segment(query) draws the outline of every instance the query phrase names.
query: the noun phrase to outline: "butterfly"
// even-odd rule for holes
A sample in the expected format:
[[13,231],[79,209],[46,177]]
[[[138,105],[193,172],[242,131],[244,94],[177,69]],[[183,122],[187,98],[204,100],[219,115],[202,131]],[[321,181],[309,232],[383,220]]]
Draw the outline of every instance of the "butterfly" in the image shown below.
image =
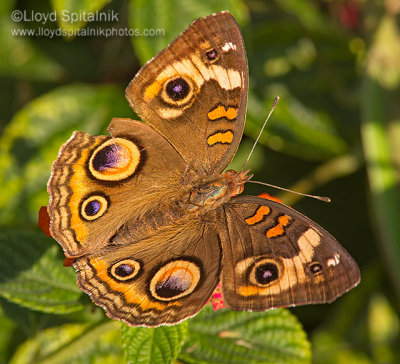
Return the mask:
[[144,122],[123,118],[113,118],[108,128],[110,136],[94,136],[78,131],[61,147],[48,182],[50,230],[76,269],[78,287],[90,296],[94,303],[104,308],[108,316],[134,326],[172,325],[197,314],[205,304],[221,280],[225,305],[232,310],[263,311],[271,308],[331,302],[356,285],[360,279],[358,266],[349,254],[328,232],[300,213],[278,202],[254,196],[241,196],[244,185],[251,177],[248,171],[225,170],[235,154],[243,134],[248,92],[248,70],[246,53],[240,30],[233,16],[225,11],[196,20],[165,49],[143,66],[127,87],[126,97],[132,107]]

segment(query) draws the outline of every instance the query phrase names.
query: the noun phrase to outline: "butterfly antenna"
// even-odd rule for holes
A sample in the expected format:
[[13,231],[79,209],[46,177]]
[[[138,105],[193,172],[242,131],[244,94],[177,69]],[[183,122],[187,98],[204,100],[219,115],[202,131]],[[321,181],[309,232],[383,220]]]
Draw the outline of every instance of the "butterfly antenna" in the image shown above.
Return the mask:
[[[326,202],[330,202],[331,201],[329,197],[313,195],[303,193],[291,190],[281,187],[263,182],[250,180],[247,182],[251,183],[263,185],[269,187],[270,187],[288,192],[307,197],[309,197],[322,201]],[[269,113],[261,128],[261,129],[257,137],[247,158],[240,171],[240,173],[242,173],[247,164],[250,159],[253,152],[258,142],[267,123],[279,100],[279,96],[277,96],[274,100],[273,104]]]
[[248,156],[240,171],[240,173],[242,173],[250,158],[257,144],[266,125],[279,100],[279,96],[277,96],[274,100],[273,104],[269,113],[266,119],[263,124],[261,129],[256,139]]
[[331,202],[331,199],[328,197],[323,196],[313,195],[308,194],[295,191],[281,187],[263,182],[250,180],[249,179],[248,183],[251,183],[263,185],[269,187],[270,187],[288,192],[307,197],[309,197],[325,202]]

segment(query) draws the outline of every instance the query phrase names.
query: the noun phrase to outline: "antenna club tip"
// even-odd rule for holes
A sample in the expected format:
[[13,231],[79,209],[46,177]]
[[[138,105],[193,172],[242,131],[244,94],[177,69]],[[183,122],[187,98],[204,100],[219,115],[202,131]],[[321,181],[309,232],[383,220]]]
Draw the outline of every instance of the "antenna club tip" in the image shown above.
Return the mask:
[[277,97],[275,97],[272,108],[276,108],[275,107],[277,104],[280,98],[278,95]]

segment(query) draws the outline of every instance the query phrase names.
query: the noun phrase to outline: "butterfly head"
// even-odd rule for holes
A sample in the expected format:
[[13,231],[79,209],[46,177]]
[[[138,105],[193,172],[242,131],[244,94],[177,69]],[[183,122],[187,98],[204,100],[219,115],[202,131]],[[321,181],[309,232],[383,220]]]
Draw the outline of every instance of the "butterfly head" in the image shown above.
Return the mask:
[[253,175],[249,174],[250,170],[243,171],[239,172],[237,172],[231,169],[226,171],[223,175],[223,176],[227,183],[231,192],[231,197],[234,196],[238,195],[242,193],[244,189],[244,184],[249,181],[252,177]]

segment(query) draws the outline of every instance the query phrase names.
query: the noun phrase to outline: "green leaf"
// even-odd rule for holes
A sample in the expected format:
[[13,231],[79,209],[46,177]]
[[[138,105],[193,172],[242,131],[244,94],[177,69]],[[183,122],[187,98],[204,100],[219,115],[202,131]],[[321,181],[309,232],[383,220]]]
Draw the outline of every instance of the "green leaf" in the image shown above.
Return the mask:
[[380,23],[374,34],[374,40],[369,50],[369,55],[367,58],[367,70],[370,77],[377,81],[383,88],[392,89],[399,87],[400,81],[400,33],[398,24],[395,16],[388,15],[381,18]]
[[39,364],[72,363],[119,363],[123,362],[122,353],[120,347],[120,335],[119,324],[114,321],[107,320],[107,321],[97,325],[81,324],[66,324],[61,326],[43,330],[36,336],[23,343],[17,350],[9,364],[41,363]]
[[[345,142],[337,133],[333,125],[331,118],[326,113],[318,112],[308,108],[293,96],[283,87],[275,87],[271,86],[269,92],[275,96],[280,94],[280,100],[265,131],[260,139],[261,143],[268,146],[273,149],[310,160],[324,160],[347,152],[347,146]],[[246,126],[246,133],[254,137],[258,135],[262,124],[265,119],[266,110],[270,109],[272,105],[272,99],[262,102],[252,92],[249,96],[248,116]]]
[[136,328],[125,325],[122,328],[122,343],[128,363],[149,363],[153,364],[162,363],[170,363],[177,357],[183,342],[186,338],[188,325],[186,320],[185,322],[174,326],[163,326],[154,328],[136,327]]
[[[393,287],[398,299],[400,299],[400,234],[399,215],[400,192],[399,179],[398,148],[400,141],[400,120],[396,117],[390,118],[386,112],[388,93],[367,73],[364,81],[363,104],[363,121],[361,127],[364,155],[366,160],[369,184],[371,208],[371,215],[380,238],[380,243],[385,259],[385,267],[391,276]],[[394,92],[393,99],[398,99],[397,93]]]
[[5,358],[9,356],[10,352],[10,348],[12,345],[13,338],[13,334],[15,329],[15,325],[3,312],[1,308],[0,309],[0,363],[5,363]]
[[316,334],[313,341],[313,347],[315,348],[315,352],[313,352],[313,363],[318,364],[345,364],[349,363],[354,364],[372,364],[378,362],[394,363],[396,361],[382,361],[380,357],[377,361],[372,361],[365,352],[349,347],[349,343],[339,336],[339,337],[328,331],[323,331]]
[[189,338],[178,358],[187,363],[310,363],[310,345],[302,328],[295,316],[285,309],[278,309],[265,312],[235,312],[224,309],[215,311],[208,305],[193,319],[189,323]]
[[319,10],[317,5],[313,1],[307,0],[277,0],[278,6],[282,8],[286,12],[291,15],[296,16],[303,26],[311,31],[322,32],[326,32],[329,22],[322,16],[322,12]]
[[47,205],[48,198],[46,186],[50,173],[52,162],[56,159],[58,151],[61,145],[68,140],[74,130],[86,131],[92,134],[103,134],[112,117],[117,116],[130,116],[131,112],[121,90],[113,86],[94,87],[76,84],[58,88],[32,101],[17,113],[0,138],[0,189],[8,192],[0,194],[0,219],[3,223],[12,222],[16,223],[30,221],[36,223],[38,211],[41,205]]
[[[112,0],[86,0],[82,1],[68,0],[51,0],[51,4],[53,8],[57,13],[57,20],[61,29],[74,33],[78,30],[82,28],[86,25],[87,21],[90,21],[90,13],[96,14],[96,11],[99,11]],[[73,34],[66,37],[72,39],[76,36]]]
[[13,7],[15,6],[16,0],[5,0],[1,2],[0,3],[0,14],[3,14],[10,13]]
[[2,2],[2,7],[0,10],[0,75],[10,77],[15,77],[43,82],[59,80],[64,73],[63,69],[57,62],[50,58],[44,53],[38,49],[34,45],[27,36],[23,36],[22,32],[26,30],[22,28],[16,22],[12,22],[10,11],[6,8]]
[[[177,0],[131,0],[130,18],[131,28],[137,29],[141,34],[132,38],[136,53],[143,65],[146,62],[157,53],[164,48],[190,24],[194,20],[200,17],[224,10],[230,10],[238,22],[242,24],[248,19],[248,10],[241,0],[225,0],[205,1],[189,0],[184,2]],[[179,8],[179,15],[178,17],[176,11]],[[148,36],[144,32],[149,34]]]
[[43,312],[64,314],[82,309],[83,305],[80,301],[81,293],[76,284],[75,272],[70,268],[63,267],[59,256],[60,248],[54,240],[46,237],[43,233],[22,230],[18,231],[7,230],[0,233],[0,248],[1,252],[0,259],[0,295],[10,301],[31,309]]

